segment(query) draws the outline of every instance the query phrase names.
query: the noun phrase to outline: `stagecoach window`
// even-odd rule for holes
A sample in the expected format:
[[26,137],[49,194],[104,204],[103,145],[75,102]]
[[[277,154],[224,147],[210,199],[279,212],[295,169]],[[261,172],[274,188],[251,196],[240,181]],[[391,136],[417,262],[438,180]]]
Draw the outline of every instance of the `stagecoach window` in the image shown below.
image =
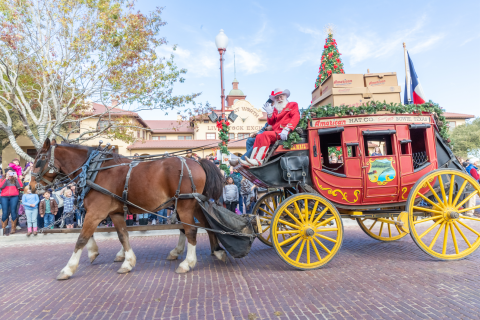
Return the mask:
[[343,132],[333,132],[335,133],[323,134],[319,134],[320,144],[320,149],[322,157],[322,170],[329,171],[340,174],[345,174],[343,163],[342,133]]
[[376,135],[372,136],[366,135],[364,138],[364,145],[367,150],[367,156],[380,156],[393,155],[392,142],[392,135]]
[[410,138],[412,141],[411,145],[412,151],[412,156],[414,169],[416,169],[428,162],[428,158],[426,148],[426,140],[427,138],[426,133],[426,129],[420,128],[422,129],[410,129]]
[[347,157],[357,157],[357,146],[352,146],[347,145]]

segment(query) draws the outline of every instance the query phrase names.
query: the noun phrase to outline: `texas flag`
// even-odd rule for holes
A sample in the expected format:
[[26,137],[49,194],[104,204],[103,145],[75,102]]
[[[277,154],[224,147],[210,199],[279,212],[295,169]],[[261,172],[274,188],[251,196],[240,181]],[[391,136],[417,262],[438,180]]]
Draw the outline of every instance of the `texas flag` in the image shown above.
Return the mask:
[[[407,51],[409,65],[410,77],[410,83],[407,83],[408,76],[406,78],[405,93],[404,100],[404,104],[421,104],[425,103],[425,96],[417,75],[412,61]],[[408,92],[411,92],[410,99],[410,103],[408,100]],[[407,90],[407,86],[410,86],[410,90]]]

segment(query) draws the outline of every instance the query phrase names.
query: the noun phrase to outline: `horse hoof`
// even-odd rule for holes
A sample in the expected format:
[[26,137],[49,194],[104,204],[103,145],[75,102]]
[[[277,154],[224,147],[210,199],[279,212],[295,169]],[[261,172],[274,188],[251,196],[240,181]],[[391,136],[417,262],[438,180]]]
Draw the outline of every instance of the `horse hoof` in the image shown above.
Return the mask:
[[97,253],[96,253],[90,257],[89,256],[90,260],[90,261],[92,264],[99,255],[98,251]]
[[123,262],[125,259],[124,255],[123,257],[121,256],[116,256],[114,260],[114,262]]
[[71,277],[66,274],[62,272],[57,276],[57,278],[55,279],[60,280],[67,280]]
[[169,254],[167,258],[165,259],[168,260],[177,260],[178,256],[174,256],[170,254]]
[[186,270],[182,267],[180,266],[174,271],[178,274],[184,274],[190,271],[188,270]]
[[116,272],[120,274],[125,274],[130,272],[132,270],[130,270],[126,268],[121,268]]
[[227,256],[226,252],[222,250],[223,251],[215,251],[214,254],[217,258],[218,259],[221,261],[226,262],[227,260]]

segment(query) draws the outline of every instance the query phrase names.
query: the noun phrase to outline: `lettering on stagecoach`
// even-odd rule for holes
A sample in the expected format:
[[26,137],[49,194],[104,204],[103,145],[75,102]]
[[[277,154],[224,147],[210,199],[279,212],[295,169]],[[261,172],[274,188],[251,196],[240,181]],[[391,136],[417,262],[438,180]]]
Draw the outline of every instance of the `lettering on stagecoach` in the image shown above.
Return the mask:
[[335,119],[318,120],[314,122],[314,127],[322,127],[337,126],[353,124],[361,124],[384,123],[430,123],[430,116],[393,116],[389,115],[387,116],[374,116],[362,117]]

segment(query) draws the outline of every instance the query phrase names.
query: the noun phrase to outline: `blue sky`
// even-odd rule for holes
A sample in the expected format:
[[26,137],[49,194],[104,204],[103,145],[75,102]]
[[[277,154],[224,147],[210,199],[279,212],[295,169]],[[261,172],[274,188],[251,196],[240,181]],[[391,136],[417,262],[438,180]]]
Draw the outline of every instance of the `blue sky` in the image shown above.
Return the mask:
[[[140,0],[136,5],[143,13],[153,10],[155,6],[165,7],[163,17],[167,24],[161,31],[170,43],[159,50],[161,55],[169,55],[174,44],[178,45],[175,59],[178,66],[188,69],[185,83],[175,85],[174,94],[203,93],[196,101],[203,102],[209,101],[213,106],[220,107],[219,56],[214,41],[220,29],[224,29],[230,41],[227,50],[225,76],[226,94],[232,88],[233,72],[233,52],[236,56],[237,76],[240,88],[247,95],[246,99],[259,109],[266,100],[270,91],[277,87],[288,88],[291,92],[290,101],[296,101],[302,109],[307,107],[310,103],[325,38],[324,28],[328,23],[335,26],[335,37],[347,73],[386,72],[397,71],[399,85],[404,89],[405,71],[402,42],[406,43],[427,99],[437,102],[448,111],[480,115],[480,1],[256,1],[190,1],[170,0],[152,1]],[[141,112],[143,118],[156,119],[165,118],[164,113],[158,110]],[[172,113],[167,118],[175,118]]]

